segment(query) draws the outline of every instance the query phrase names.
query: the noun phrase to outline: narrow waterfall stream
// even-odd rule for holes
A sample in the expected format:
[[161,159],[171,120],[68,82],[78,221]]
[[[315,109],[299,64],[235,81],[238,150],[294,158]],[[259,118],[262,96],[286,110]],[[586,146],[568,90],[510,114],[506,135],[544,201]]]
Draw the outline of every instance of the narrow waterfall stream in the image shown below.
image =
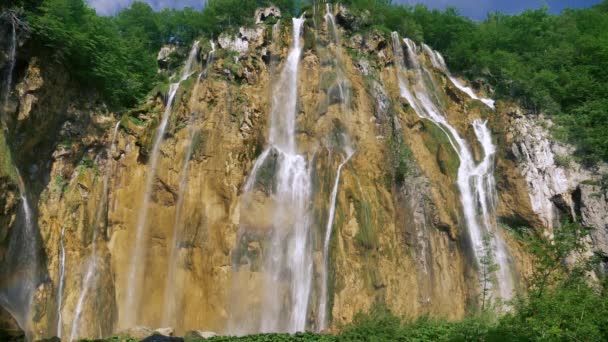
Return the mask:
[[[113,173],[112,170],[112,156],[116,149],[116,145],[120,124],[120,120],[115,126],[112,135],[110,143],[107,150],[108,154],[105,173],[103,178],[101,198],[96,209],[96,213],[93,230],[93,236],[91,242],[91,251],[86,263],[86,270],[85,275],[82,281],[82,288],[77,303],[71,328],[70,337],[70,342],[78,338],[81,328],[80,321],[86,300],[90,290],[93,294],[97,287],[96,283],[98,268],[97,242],[100,232],[103,228],[105,223],[104,216],[107,211],[108,192],[109,188],[110,177]],[[62,323],[59,315],[58,330]]]
[[32,332],[31,317],[32,302],[40,277],[39,263],[40,243],[34,214],[25,184],[19,170],[15,167],[20,195],[21,211],[10,238],[1,271],[2,286],[0,294],[0,303],[16,320],[19,325],[29,337]]
[[8,65],[6,73],[5,84],[2,100],[3,100],[2,117],[2,121],[6,122],[8,118],[7,108],[10,94],[12,86],[12,78],[16,60],[17,37],[15,23],[11,21],[11,38],[9,46],[8,59]]
[[[457,184],[460,191],[462,204],[469,237],[478,266],[484,254],[484,236],[489,235],[491,239],[491,249],[499,268],[496,274],[497,295],[504,300],[512,299],[514,288],[510,258],[505,244],[496,228],[493,212],[496,198],[494,174],[494,161],[495,149],[487,123],[480,120],[474,120],[473,126],[476,137],[483,150],[484,154],[482,161],[477,163],[468,144],[454,127],[448,121],[446,116],[433,100],[433,88],[424,77],[423,72],[432,80],[432,76],[419,59],[417,45],[409,39],[403,39],[407,49],[411,73],[404,69],[406,65],[402,44],[397,33],[393,32],[392,36],[394,52],[398,71],[398,80],[401,94],[410,104],[419,117],[431,121],[444,132],[459,158],[460,162],[457,178]],[[441,68],[443,72],[447,75],[447,68]]]
[[126,315],[121,319],[124,326],[135,326],[137,322],[137,314],[141,292],[140,292],[145,266],[145,239],[147,227],[148,214],[151,195],[158,165],[160,150],[172,111],[174,98],[181,83],[191,76],[192,72],[192,68],[197,55],[199,43],[197,40],[192,47],[180,78],[177,82],[170,85],[168,96],[166,103],[166,107],[156,134],[148,165],[148,169],[142,203],[140,208],[137,222],[135,243],[130,261],[126,285],[126,302],[124,307]]
[[[194,146],[193,141],[198,130],[194,124],[197,118],[193,112],[189,125],[188,138],[186,144],[186,152],[184,156],[180,173],[180,178],[174,225],[172,242],[169,254],[168,266],[164,294],[164,305],[162,322],[166,326],[175,326],[176,321],[176,312],[182,299],[182,290],[183,283],[177,275],[179,263],[179,251],[182,240],[182,235],[184,227],[182,220],[185,198],[184,194],[186,193],[189,179],[188,172]],[[200,74],[192,92],[190,101],[192,106],[192,102],[195,96],[198,92],[198,88],[202,79],[205,79],[208,75],[208,71],[215,57],[215,43],[211,41],[211,51],[209,52],[204,70]]]
[[437,51],[432,50],[428,45],[422,44],[423,49],[431,61],[432,65],[444,73],[452,83],[455,86],[460,90],[465,93],[471,98],[482,102],[492,109],[495,109],[495,101],[492,99],[479,97],[470,87],[464,85],[456,78],[450,73],[448,68],[442,55]]
[[326,226],[325,235],[323,242],[323,266],[321,284],[322,285],[317,319],[318,331],[322,331],[327,328],[327,303],[329,260],[329,250],[334,220],[337,197],[341,173],[343,168],[354,155],[354,151],[349,146],[345,146],[345,152],[346,156],[342,163],[338,167],[334,184],[332,190],[330,201],[330,209]]
[[63,226],[61,230],[60,238],[59,267],[59,283],[57,291],[57,337],[61,338],[62,334],[62,313],[63,295],[65,284],[65,263],[66,259],[65,242],[65,226]]
[[330,39],[334,46],[334,53],[335,55],[333,59],[334,69],[336,73],[336,78],[340,101],[343,107],[347,107],[349,100],[349,88],[346,77],[344,76],[345,72],[344,72],[341,59],[342,50],[340,37],[334,15],[333,15],[330,3],[326,3],[326,10],[325,19]]

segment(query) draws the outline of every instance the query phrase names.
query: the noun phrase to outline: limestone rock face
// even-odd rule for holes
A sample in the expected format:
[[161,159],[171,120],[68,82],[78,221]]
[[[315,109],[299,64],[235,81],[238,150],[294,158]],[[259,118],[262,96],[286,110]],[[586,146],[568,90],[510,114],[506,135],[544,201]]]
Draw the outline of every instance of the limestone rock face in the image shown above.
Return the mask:
[[[210,338],[214,333],[235,334],[259,331],[266,287],[265,262],[274,229],[294,224],[294,216],[288,208],[282,211],[274,191],[278,152],[266,159],[249,191],[245,191],[249,176],[268,143],[273,99],[281,73],[291,44],[291,24],[281,22],[281,31],[271,33],[270,17],[280,18],[279,10],[273,7],[256,11],[257,26],[219,35],[217,48],[209,65],[196,65],[192,76],[179,85],[160,147],[155,171],[150,167],[155,137],[167,105],[162,94],[153,94],[140,106],[119,117],[98,104],[96,97],[73,86],[61,71],[37,58],[22,62],[26,68],[16,83],[15,109],[10,116],[15,128],[5,137],[14,152],[9,160],[21,169],[35,207],[44,275],[36,285],[32,322],[35,338],[61,335],[62,339],[108,336],[121,331],[142,339],[155,333],[151,327],[173,327],[158,334]],[[306,323],[307,329],[316,330],[322,289],[323,241],[328,223],[330,198],[339,167],[351,149],[354,153],[341,170],[329,249],[328,300],[329,331],[351,322],[355,315],[382,301],[399,316],[416,317],[427,314],[446,319],[462,319],[479,298],[477,269],[469,245],[457,180],[459,159],[444,133],[430,121],[418,117],[411,106],[401,97],[390,38],[378,31],[352,34],[361,21],[341,6],[337,10],[339,45],[332,38],[322,17],[307,21],[302,37],[303,50],[297,83],[296,132],[298,151],[309,167],[311,180],[312,281]],[[470,124],[476,119],[488,120],[497,149],[495,165],[497,177],[496,224],[522,224],[550,232],[563,217],[580,217],[585,225],[597,228],[592,236],[595,248],[608,252],[606,189],[596,182],[601,170],[589,171],[574,163],[566,166],[562,157],[570,148],[552,142],[542,124],[545,120],[524,115],[514,106],[499,103],[495,113],[454,87],[445,74],[429,68],[448,120],[470,145],[476,160],[484,156]],[[19,190],[12,174],[0,173],[0,261],[19,213]],[[523,243],[500,228],[513,258],[523,290],[532,263]],[[136,289],[131,276],[138,235],[143,253],[136,267],[144,276]],[[282,273],[277,281],[277,297],[288,291],[285,280],[295,275]],[[138,234],[146,190],[150,189],[146,224]],[[209,58],[211,42],[201,39],[202,53]],[[162,64],[173,51],[165,46],[158,56]]]
[[163,69],[167,68],[169,64],[169,59],[170,55],[176,51],[177,47],[174,45],[166,45],[161,48],[161,49],[158,54],[157,58],[157,62],[160,68]]
[[593,229],[591,233],[592,243],[591,248],[606,253],[608,249],[608,200],[606,194],[606,189],[601,186],[602,180],[608,169],[608,165],[601,163],[590,169],[585,167],[570,157],[574,152],[573,147],[553,141],[550,136],[548,130],[553,124],[550,120],[541,116],[537,118],[523,115],[520,110],[511,108],[508,112],[509,133],[512,144],[511,151],[517,162],[518,167],[527,184],[532,208],[541,220],[549,235],[565,219],[573,221],[579,220],[585,226]]

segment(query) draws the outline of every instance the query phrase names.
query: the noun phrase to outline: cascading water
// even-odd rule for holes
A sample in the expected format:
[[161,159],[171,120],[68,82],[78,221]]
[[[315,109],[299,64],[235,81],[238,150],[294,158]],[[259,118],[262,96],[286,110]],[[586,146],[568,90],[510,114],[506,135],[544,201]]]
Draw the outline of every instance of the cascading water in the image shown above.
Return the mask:
[[[182,218],[184,206],[184,195],[187,190],[188,180],[188,172],[193,150],[193,140],[198,130],[190,123],[185,155],[181,169],[177,203],[174,224],[173,237],[171,247],[169,254],[168,267],[164,295],[164,306],[162,322],[167,326],[174,324],[176,316],[176,311],[181,300],[182,296],[180,285],[180,281],[176,282],[177,274],[179,248],[182,241],[181,236],[183,228]],[[215,57],[215,44],[212,40],[210,43],[212,48],[207,57],[205,68],[200,75],[191,96],[191,101],[193,100],[198,89],[201,78],[206,78],[208,75],[208,71]],[[196,119],[193,114],[192,120]]]
[[12,30],[11,39],[9,47],[8,60],[8,65],[4,91],[3,94],[3,101],[2,118],[5,123],[8,118],[7,110],[8,102],[11,90],[12,84],[12,75],[14,70],[16,58],[17,37],[15,23],[11,20],[12,26]]
[[323,331],[327,326],[327,303],[329,260],[329,250],[335,213],[336,202],[341,174],[343,168],[353,156],[354,152],[348,145],[345,149],[346,156],[343,162],[338,167],[335,181],[332,190],[330,202],[330,207],[323,246],[323,267],[321,283],[321,291],[318,314],[317,320],[318,330]]
[[59,283],[57,297],[57,332],[56,336],[61,338],[62,334],[62,311],[61,311],[63,299],[63,295],[65,283],[65,261],[66,257],[65,246],[65,225],[61,231],[60,238],[59,269]]
[[[401,70],[405,64],[402,45],[397,33],[393,32],[392,36],[394,52],[398,73],[398,80],[401,94],[410,104],[419,117],[431,121],[445,133],[460,160],[457,179],[457,184],[461,194],[461,200],[469,236],[478,266],[484,253],[484,247],[483,240],[486,235],[490,235],[492,252],[499,267],[496,277],[497,293],[504,300],[512,299],[514,287],[510,259],[506,245],[497,231],[493,216],[494,205],[496,198],[493,168],[495,150],[487,123],[480,120],[474,120],[473,125],[476,137],[484,152],[483,160],[479,163],[476,162],[469,146],[459,133],[448,121],[444,113],[432,100],[433,87],[427,83],[432,81],[432,76],[424,67],[418,57],[417,45],[409,39],[404,40],[408,53],[408,60],[414,75],[408,75],[406,70]],[[428,80],[423,77],[423,70],[430,76]],[[447,68],[440,68],[447,75]]]
[[[104,221],[103,217],[106,212],[110,177],[112,174],[111,164],[112,156],[116,150],[116,145],[120,124],[120,120],[114,128],[110,144],[108,150],[108,156],[105,173],[103,180],[102,196],[97,207],[92,240],[91,245],[91,253],[86,263],[86,270],[84,278],[82,282],[82,288],[75,310],[70,335],[70,342],[78,338],[81,328],[80,321],[84,308],[85,300],[88,294],[91,289],[96,289],[97,269],[98,262],[97,249],[97,241],[100,231],[103,227]],[[62,324],[61,321],[57,323]]]
[[442,55],[437,51],[432,50],[428,45],[422,44],[423,49],[431,61],[432,65],[436,68],[443,72],[454,85],[460,90],[467,94],[471,98],[482,102],[492,109],[495,109],[495,101],[492,99],[479,97],[475,93],[471,88],[464,85],[450,73],[448,68]]
[[346,79],[344,76],[344,72],[340,63],[341,57],[341,45],[339,33],[336,25],[335,18],[332,12],[330,3],[326,3],[326,12],[325,19],[330,39],[333,43],[335,48],[335,58],[333,59],[334,67],[335,72],[336,70],[337,85],[341,104],[345,106],[348,102],[348,97],[349,97],[347,84]]
[[264,259],[265,286],[261,306],[261,322],[258,330],[265,332],[295,332],[305,330],[312,283],[312,271],[313,267],[310,225],[311,178],[306,159],[297,153],[295,134],[299,63],[302,51],[301,34],[304,21],[303,17],[293,19],[293,44],[273,93],[270,130],[269,135],[269,145],[256,160],[244,188],[245,193],[251,191],[255,184],[258,172],[270,156],[276,156],[278,165],[274,174],[275,188],[272,198],[274,205],[273,225]]
[[170,85],[168,97],[165,110],[156,134],[148,165],[148,172],[145,185],[145,190],[138,217],[134,249],[131,257],[127,279],[126,288],[126,301],[125,305],[126,317],[122,318],[122,322],[125,326],[130,327],[135,326],[137,318],[137,311],[139,307],[140,290],[143,273],[145,268],[144,257],[144,240],[146,233],[149,205],[153,185],[158,165],[160,149],[169,121],[172,111],[173,101],[181,83],[191,76],[192,72],[192,67],[197,55],[199,42],[197,40],[193,45],[179,81]]

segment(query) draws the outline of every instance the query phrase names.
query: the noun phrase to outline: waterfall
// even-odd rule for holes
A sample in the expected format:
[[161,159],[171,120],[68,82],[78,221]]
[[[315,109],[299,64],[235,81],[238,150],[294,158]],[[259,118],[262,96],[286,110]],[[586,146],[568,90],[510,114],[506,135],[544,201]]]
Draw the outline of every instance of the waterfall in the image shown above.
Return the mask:
[[[445,133],[451,145],[458,156],[460,161],[457,178],[457,184],[461,194],[461,200],[468,232],[478,266],[484,253],[483,240],[486,234],[491,234],[491,247],[500,270],[496,273],[498,293],[503,300],[509,300],[513,294],[514,286],[511,271],[510,257],[506,246],[495,226],[494,211],[496,196],[493,171],[495,148],[486,122],[479,120],[473,121],[473,128],[477,139],[483,150],[484,154],[482,161],[477,163],[467,143],[453,126],[448,122],[447,118],[440,108],[432,99],[433,93],[432,76],[424,67],[418,56],[418,50],[416,44],[408,38],[404,40],[408,54],[408,61],[414,75],[407,74],[407,70],[401,70],[406,65],[402,46],[397,33],[393,32],[392,36],[394,51],[398,73],[398,80],[401,94],[410,104],[418,116],[432,122]],[[442,72],[448,74],[447,69],[441,60],[431,58],[431,62],[437,65]],[[427,73],[430,79],[425,79],[422,70]]]
[[161,145],[167,128],[172,111],[173,101],[181,82],[185,81],[192,73],[192,67],[197,55],[199,42],[197,40],[192,47],[180,78],[177,82],[170,85],[168,97],[163,115],[155,137],[148,164],[148,170],[142,202],[139,212],[136,230],[136,234],[135,243],[131,257],[126,285],[126,301],[125,305],[126,315],[122,320],[124,326],[131,327],[136,324],[139,302],[142,278],[145,267],[145,244],[144,240],[146,233],[148,215],[150,198],[152,194],[152,190],[157,170]]
[[333,225],[335,214],[335,210],[339,184],[342,169],[353,156],[354,152],[348,145],[345,149],[346,157],[343,162],[339,165],[332,191],[330,201],[330,207],[323,247],[323,267],[321,283],[322,284],[319,308],[317,320],[318,328],[319,331],[323,331],[327,326],[326,312],[327,310],[328,275],[329,269],[329,250]]
[[[182,293],[177,289],[175,284],[177,276],[178,256],[179,248],[182,241],[181,236],[183,228],[182,219],[185,199],[184,195],[187,190],[189,166],[193,152],[193,140],[197,132],[192,123],[189,126],[189,130],[185,156],[182,163],[178,193],[178,199],[176,205],[176,212],[174,222],[173,238],[169,254],[168,267],[164,295],[164,305],[162,323],[167,326],[172,324],[171,320],[176,318],[177,305],[181,298]],[[201,73],[191,95],[191,102],[197,93],[201,78],[208,77],[208,70],[213,62],[216,50],[214,41],[210,41],[211,47],[212,48],[207,57],[205,68]],[[193,112],[192,120],[196,119]],[[177,281],[177,286],[182,285]]]
[[344,76],[344,72],[340,64],[341,54],[341,44],[338,30],[336,25],[335,18],[332,12],[330,3],[326,3],[326,12],[325,19],[331,41],[333,41],[335,49],[335,57],[333,60],[334,68],[336,72],[337,84],[340,99],[340,103],[344,106],[348,103],[348,98],[347,89],[345,89],[345,85],[347,84],[346,79]]
[[444,73],[452,83],[455,86],[460,90],[465,93],[471,98],[482,102],[491,109],[495,109],[495,101],[492,99],[479,97],[475,93],[471,88],[464,85],[450,73],[448,68],[442,55],[437,51],[432,50],[428,45],[422,44],[423,49],[431,61],[432,65]]
[[77,339],[80,329],[79,322],[84,308],[84,304],[90,289],[94,289],[97,287],[95,283],[97,272],[97,240],[104,223],[103,217],[106,212],[110,177],[112,173],[111,170],[111,162],[113,153],[116,151],[116,145],[120,121],[115,126],[112,135],[111,141],[108,150],[108,154],[106,168],[102,186],[102,194],[96,210],[96,215],[94,225],[93,236],[91,244],[91,254],[86,263],[86,269],[85,276],[82,282],[82,289],[75,308],[74,317],[72,324],[70,336],[70,341]]
[[199,74],[197,81],[197,86],[199,81],[200,82],[202,78],[206,78],[208,75],[208,71],[213,62],[213,61],[215,57],[216,49],[215,43],[212,39],[210,42],[211,48],[211,50],[208,55],[207,58],[204,70]]
[[8,118],[7,108],[12,85],[12,76],[15,64],[16,58],[16,50],[17,44],[15,23],[11,19],[12,25],[12,32],[11,39],[9,47],[9,56],[7,72],[6,76],[5,87],[3,95],[3,116],[2,118],[5,123]]
[[62,334],[62,310],[63,294],[65,283],[65,261],[66,257],[65,252],[65,226],[63,226],[61,230],[60,241],[60,252],[59,257],[60,261],[59,268],[59,283],[57,297],[57,337],[61,338]]
[[304,18],[293,18],[293,44],[273,92],[269,139],[269,145],[258,158],[254,164],[244,188],[245,192],[252,191],[256,181],[258,172],[269,156],[276,156],[278,165],[274,178],[276,187],[272,197],[274,208],[273,224],[267,249],[264,254],[265,287],[261,305],[262,315],[259,330],[263,332],[295,332],[305,330],[312,283],[312,272],[313,266],[310,224],[311,177],[305,157],[297,153],[296,134],[297,89],[300,57],[302,52],[301,35]]

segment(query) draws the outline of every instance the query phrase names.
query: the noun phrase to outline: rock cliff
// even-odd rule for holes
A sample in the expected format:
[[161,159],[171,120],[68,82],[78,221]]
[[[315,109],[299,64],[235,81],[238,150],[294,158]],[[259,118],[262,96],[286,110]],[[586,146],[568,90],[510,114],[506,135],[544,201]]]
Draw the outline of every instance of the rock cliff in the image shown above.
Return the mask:
[[[277,94],[290,90],[277,88],[294,42],[292,21],[281,17],[277,8],[259,11],[256,26],[220,35],[217,42],[201,39],[193,60],[193,72],[178,85],[171,103],[166,98],[167,89],[159,88],[139,107],[123,113],[110,113],[92,92],[77,88],[58,66],[31,53],[19,53],[6,108],[9,117],[0,136],[0,260],[5,266],[18,231],[24,229],[21,177],[32,207],[36,236],[26,236],[39,242],[30,311],[11,314],[36,338],[59,336],[63,339],[106,336],[140,325],[154,327],[172,326],[178,335],[194,329],[234,335],[262,331],[268,284],[268,259],[276,229],[293,226],[298,217],[287,210],[277,225],[276,179],[282,153],[268,149]],[[425,314],[457,320],[480,305],[478,266],[458,185],[460,160],[448,134],[432,121],[420,117],[400,89],[398,52],[412,49],[399,39],[398,47],[384,31],[356,32],[356,20],[345,8],[321,9],[306,15],[301,36],[302,51],[296,80],[295,135],[297,154],[305,160],[311,181],[306,228],[311,255],[311,283],[305,311],[306,330],[336,329],[376,302],[386,303],[396,314],[413,318]],[[549,235],[565,217],[594,228],[589,247],[608,252],[608,192],[599,184],[603,166],[591,170],[568,160],[571,147],[551,141],[548,119],[527,115],[515,104],[499,101],[494,110],[463,92],[421,47],[417,52],[428,80],[434,80],[434,99],[451,125],[467,143],[477,163],[485,154],[472,124],[479,118],[488,125],[495,148],[496,195],[491,224],[507,247],[515,291],[524,291],[532,264],[525,245],[510,228],[529,227]],[[172,106],[158,153],[141,244],[143,259],[136,267],[142,276],[134,290],[130,271],[156,136],[167,106]],[[295,305],[286,294],[296,274],[285,272],[274,279],[280,309]],[[166,47],[159,64],[165,67],[168,51],[180,50],[185,57],[190,46]],[[3,277],[2,289],[12,287],[5,280],[30,281],[13,272]],[[327,256],[323,249],[328,227],[332,228]],[[11,309],[11,292],[3,292],[3,305]],[[324,307],[327,312],[327,327],[319,318]],[[133,306],[128,297],[133,290],[139,297]],[[27,41],[18,50],[28,51]]]

